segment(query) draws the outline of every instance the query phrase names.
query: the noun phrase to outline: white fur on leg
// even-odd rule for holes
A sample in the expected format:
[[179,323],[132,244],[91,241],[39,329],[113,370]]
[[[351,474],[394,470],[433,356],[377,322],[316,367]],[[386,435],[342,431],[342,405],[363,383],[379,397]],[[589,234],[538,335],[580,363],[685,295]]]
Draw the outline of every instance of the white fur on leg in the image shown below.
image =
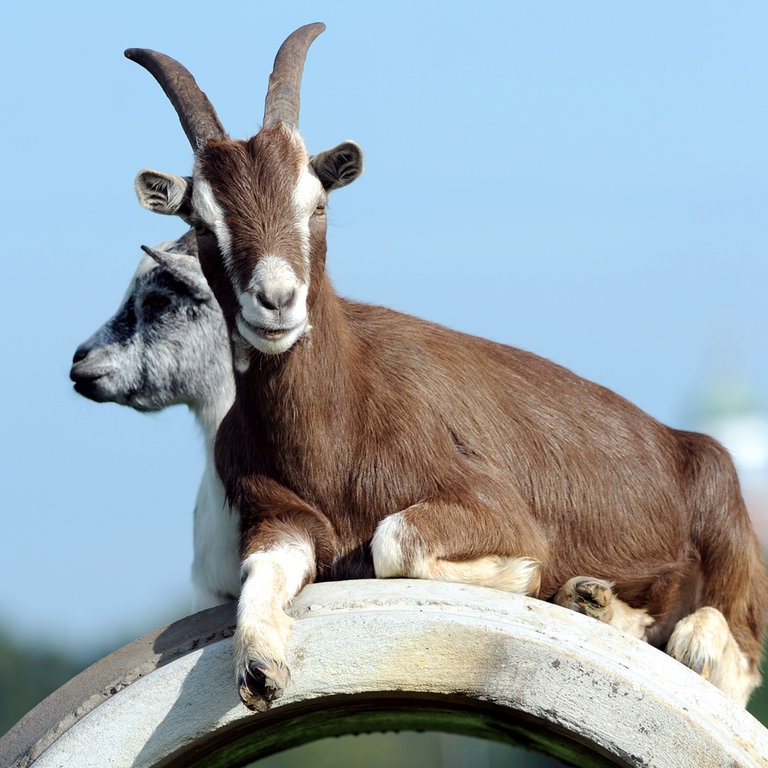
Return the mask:
[[645,609],[633,608],[619,599],[614,598],[613,603],[613,617],[609,623],[613,627],[642,640],[647,640],[647,630],[655,623],[655,619],[647,613]]
[[722,613],[714,607],[706,606],[679,620],[667,644],[666,652],[671,656],[703,676],[741,706],[746,706],[750,695],[760,682],[759,675],[750,670],[749,660],[739,647]]
[[407,576],[403,546],[404,540],[415,538],[416,532],[406,520],[402,511],[385,517],[378,525],[371,542],[371,550],[376,578],[388,578],[403,577]]
[[428,554],[418,529],[407,521],[403,513],[399,512],[388,516],[379,523],[372,540],[371,545],[375,573],[378,578],[402,577],[464,583],[496,588],[520,594],[537,595],[540,584],[539,564],[531,558],[490,554],[467,561],[449,560]]
[[[287,682],[288,674],[286,652],[293,621],[285,612],[286,605],[299,591],[313,570],[313,550],[309,543],[296,540],[263,552],[258,552],[247,557],[242,564],[243,583],[238,604],[237,626],[234,638],[234,654],[238,684],[243,692],[242,683],[252,663],[263,667],[270,677],[274,677],[276,685],[272,698],[277,698],[282,692],[282,685]],[[243,700],[247,705],[256,708],[256,703]]]
[[524,595],[538,595],[541,581],[539,563],[531,558],[494,555],[487,555],[476,559],[464,561],[451,561],[438,558],[424,559],[414,564],[414,575],[418,578],[432,579],[440,581],[457,582],[489,587]]

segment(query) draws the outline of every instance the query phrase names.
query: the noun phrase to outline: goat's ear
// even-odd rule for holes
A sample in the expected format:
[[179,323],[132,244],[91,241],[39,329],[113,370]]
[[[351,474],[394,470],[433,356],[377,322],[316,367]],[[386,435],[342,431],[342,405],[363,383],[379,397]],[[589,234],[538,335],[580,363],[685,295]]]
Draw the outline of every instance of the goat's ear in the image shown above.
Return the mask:
[[[177,240],[173,243],[163,243],[160,247],[154,248],[145,245],[141,246],[142,250],[151,257],[154,261],[187,287],[191,295],[199,301],[209,301],[212,297],[211,291],[201,272],[197,256],[197,248],[191,253],[181,245],[182,251],[171,250],[175,246],[179,246],[181,241]],[[168,245],[168,249],[162,247]]]
[[191,202],[192,182],[191,178],[157,172],[152,170],[143,170],[136,176],[135,189],[140,204],[147,209],[154,212],[170,215],[177,215],[186,221],[191,211]]
[[346,141],[333,148],[310,157],[310,164],[327,192],[348,184],[355,180],[363,172],[363,154],[359,145],[351,141]]

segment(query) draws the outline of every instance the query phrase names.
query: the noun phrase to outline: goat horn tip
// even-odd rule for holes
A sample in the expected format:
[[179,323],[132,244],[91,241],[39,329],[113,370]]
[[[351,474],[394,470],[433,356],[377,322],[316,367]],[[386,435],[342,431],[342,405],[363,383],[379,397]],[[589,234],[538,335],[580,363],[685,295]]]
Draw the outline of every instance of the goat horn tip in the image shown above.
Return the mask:
[[129,48],[124,51],[124,56],[129,59],[135,61],[146,51],[146,49],[138,48]]

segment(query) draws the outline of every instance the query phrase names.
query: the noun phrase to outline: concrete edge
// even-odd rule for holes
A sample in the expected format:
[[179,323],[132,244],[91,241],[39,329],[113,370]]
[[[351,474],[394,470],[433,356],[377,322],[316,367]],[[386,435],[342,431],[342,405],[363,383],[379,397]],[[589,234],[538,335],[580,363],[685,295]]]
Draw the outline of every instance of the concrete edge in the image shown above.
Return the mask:
[[251,714],[236,699],[231,664],[231,636],[235,616],[233,604],[202,612],[138,639],[89,668],[42,702],[0,740],[0,764],[13,768],[46,767],[60,764],[147,766],[191,764],[194,755],[209,755],[229,740],[258,732],[263,739],[278,720],[337,707],[340,714],[378,695],[383,703],[398,696],[416,708],[442,699],[452,707],[490,705],[500,720],[540,723],[619,765],[668,766],[768,766],[768,733],[751,715],[730,703],[717,689],[659,651],[585,617],[533,599],[466,585],[404,580],[373,580],[309,585],[295,600],[291,610],[297,620],[290,649],[293,679],[285,695],[267,716]]

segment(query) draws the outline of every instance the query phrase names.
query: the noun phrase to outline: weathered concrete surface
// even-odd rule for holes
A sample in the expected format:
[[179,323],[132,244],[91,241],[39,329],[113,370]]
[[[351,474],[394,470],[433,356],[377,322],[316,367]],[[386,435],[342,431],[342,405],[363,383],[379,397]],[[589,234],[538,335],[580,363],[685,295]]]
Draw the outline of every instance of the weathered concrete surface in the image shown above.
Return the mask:
[[584,617],[542,602],[478,587],[422,581],[395,580],[343,582],[308,586],[291,607],[297,620],[290,650],[293,678],[285,694],[265,716],[251,713],[239,703],[234,687],[230,637],[235,613],[230,605],[198,614],[126,646],[81,674],[36,708],[0,741],[0,766],[84,766],[224,765],[227,760],[216,753],[235,743],[228,756],[257,757],[280,745],[291,746],[304,739],[365,729],[400,727],[406,722],[435,729],[450,718],[467,732],[499,736],[522,734],[524,740],[562,742],[566,756],[579,748],[603,762],[621,765],[699,768],[768,766],[768,732],[749,714],[731,704],[717,689],[657,650]]

